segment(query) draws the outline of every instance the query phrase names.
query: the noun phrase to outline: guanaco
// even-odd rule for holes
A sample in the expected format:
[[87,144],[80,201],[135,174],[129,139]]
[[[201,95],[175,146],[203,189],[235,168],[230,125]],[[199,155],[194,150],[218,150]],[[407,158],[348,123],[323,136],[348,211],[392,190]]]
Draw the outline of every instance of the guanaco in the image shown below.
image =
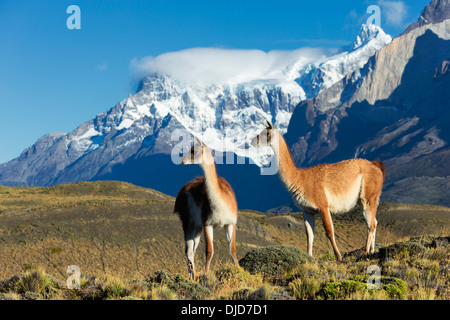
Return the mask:
[[185,252],[188,263],[189,279],[195,279],[196,275],[194,260],[195,252],[199,244],[201,233],[204,230],[206,246],[206,259],[205,272],[208,273],[214,250],[213,247],[213,229],[219,227],[225,228],[227,242],[233,262],[238,265],[235,242],[238,213],[237,201],[233,190],[229,183],[222,177],[217,176],[216,167],[213,156],[209,148],[202,142],[197,139],[190,151],[181,159],[181,163],[186,165],[191,164],[199,164],[203,170],[204,176],[195,178],[184,185],[179,192],[175,202],[174,213],[178,214],[181,221],[184,233],[185,243]]
[[320,212],[324,228],[333,248],[336,259],[340,262],[342,258],[336,244],[331,213],[342,213],[351,211],[359,202],[362,206],[364,215],[367,225],[367,237],[365,253],[374,253],[375,247],[375,238],[377,223],[376,214],[385,176],[385,168],[380,160],[370,161],[363,159],[354,159],[328,164],[321,164],[306,168],[297,168],[285,140],[279,131],[268,121],[261,133],[252,139],[252,145],[256,147],[269,146],[274,150],[275,158],[278,163],[278,174],[281,180],[291,195],[295,204],[302,210],[307,237],[307,252],[312,257],[315,221],[315,214]]

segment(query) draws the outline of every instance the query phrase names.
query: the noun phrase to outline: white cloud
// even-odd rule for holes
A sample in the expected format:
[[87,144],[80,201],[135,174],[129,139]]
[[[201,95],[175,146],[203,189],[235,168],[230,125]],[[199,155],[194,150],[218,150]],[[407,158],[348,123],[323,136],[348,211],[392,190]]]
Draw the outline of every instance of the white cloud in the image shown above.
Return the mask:
[[403,1],[394,1],[378,0],[378,4],[381,8],[381,13],[386,20],[386,23],[395,26],[402,26],[407,15],[407,7]]
[[136,77],[140,78],[151,73],[159,72],[170,76],[180,81],[191,82],[199,84],[241,83],[259,79],[288,79],[296,75],[292,74],[302,66],[311,63],[322,61],[333,53],[335,53],[335,49],[309,48],[282,51],[278,50],[266,52],[259,50],[249,50],[206,48],[192,48],[174,52],[164,53],[155,57],[150,56],[142,58],[136,58],[131,61],[131,68]]

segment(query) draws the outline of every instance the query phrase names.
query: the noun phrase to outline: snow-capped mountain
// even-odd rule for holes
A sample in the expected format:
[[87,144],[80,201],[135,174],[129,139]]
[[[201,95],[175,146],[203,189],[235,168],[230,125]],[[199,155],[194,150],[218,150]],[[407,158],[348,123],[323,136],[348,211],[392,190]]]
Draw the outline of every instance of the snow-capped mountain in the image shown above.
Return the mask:
[[[143,79],[137,91],[108,111],[100,114],[69,133],[57,133],[44,136],[15,159],[0,166],[0,185],[39,185],[46,186],[60,183],[109,178],[116,178],[145,185],[173,195],[185,181],[186,177],[174,168],[173,163],[167,164],[175,173],[167,172],[166,164],[156,161],[159,155],[169,162],[172,150],[181,140],[172,134],[178,129],[187,130],[201,139],[213,149],[251,158],[255,163],[260,163],[260,153],[248,146],[249,140],[260,131],[265,119],[269,120],[285,134],[296,106],[302,101],[329,87],[335,82],[366,63],[370,56],[390,42],[391,38],[376,26],[363,26],[355,42],[346,49],[331,53],[327,51],[315,49],[301,49],[288,52],[249,52],[249,61],[260,61],[254,68],[248,68],[232,76],[222,77],[223,72],[205,82],[179,77],[176,71],[172,74],[170,70],[165,74],[156,67],[157,59],[151,59],[153,72]],[[193,54],[202,54],[202,48],[192,51],[178,53],[184,58]],[[212,68],[203,70],[206,75],[217,72],[217,60]],[[141,182],[142,172],[153,172],[153,176]],[[151,162],[141,162],[138,167],[135,162],[152,158]],[[123,169],[132,162],[133,169]],[[227,55],[223,50],[214,56]]]
[[321,91],[330,87],[337,82],[342,79],[349,73],[364,66],[370,57],[374,55],[380,48],[391,42],[392,38],[376,25],[372,24],[362,26],[356,40],[350,45],[341,49],[338,54],[322,62],[308,65],[301,71],[301,76],[296,80],[305,91],[308,98],[314,97]]

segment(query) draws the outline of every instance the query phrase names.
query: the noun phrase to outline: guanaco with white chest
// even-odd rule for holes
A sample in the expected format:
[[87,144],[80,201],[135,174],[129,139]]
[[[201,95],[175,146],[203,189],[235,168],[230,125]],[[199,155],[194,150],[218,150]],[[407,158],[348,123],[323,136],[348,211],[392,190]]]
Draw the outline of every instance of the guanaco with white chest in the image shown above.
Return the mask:
[[375,252],[375,238],[377,223],[376,214],[385,176],[385,169],[381,161],[370,161],[363,159],[352,159],[330,164],[321,164],[306,168],[297,168],[287,145],[281,133],[271,124],[267,121],[266,126],[260,134],[253,138],[252,145],[256,147],[269,146],[273,148],[278,166],[278,174],[281,180],[291,195],[295,204],[302,210],[304,219],[307,238],[307,253],[312,256],[313,240],[314,240],[315,214],[320,212],[324,228],[333,248],[336,259],[340,261],[342,258],[336,244],[331,213],[342,213],[350,211],[359,203],[362,207],[367,226],[366,254]]
[[195,252],[199,244],[202,231],[204,231],[206,246],[206,259],[205,272],[208,273],[214,250],[213,247],[213,229],[219,227],[225,228],[227,242],[233,262],[238,265],[235,242],[236,232],[236,226],[238,215],[237,203],[233,189],[225,179],[217,175],[216,167],[213,156],[209,148],[202,142],[196,141],[188,154],[184,155],[180,162],[183,164],[199,164],[203,170],[204,176],[195,178],[184,185],[179,192],[175,202],[174,213],[178,214],[182,223],[185,241],[185,252],[188,263],[189,279],[195,279],[196,275],[194,260]]

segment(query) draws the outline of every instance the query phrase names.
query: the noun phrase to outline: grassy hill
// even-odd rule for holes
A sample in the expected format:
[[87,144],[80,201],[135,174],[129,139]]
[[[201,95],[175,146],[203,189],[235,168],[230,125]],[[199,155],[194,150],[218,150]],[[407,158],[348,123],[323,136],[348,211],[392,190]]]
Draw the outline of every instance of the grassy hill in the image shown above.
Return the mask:
[[[0,187],[0,279],[3,283],[3,293],[8,279],[22,275],[27,270],[40,270],[64,283],[68,276],[66,270],[69,265],[77,265],[84,276],[104,276],[125,281],[148,281],[149,277],[162,270],[169,275],[187,275],[182,228],[177,216],[173,214],[174,198],[153,190],[126,183],[111,181],[97,181],[61,185],[50,187]],[[446,207],[381,203],[378,213],[377,245],[384,247],[408,240],[412,237],[427,234],[450,236],[450,209]],[[241,210],[238,222],[237,245],[237,254],[240,259],[253,249],[278,245],[295,246],[306,252],[306,237],[301,213],[273,214]],[[334,216],[336,239],[341,253],[352,252],[365,246],[366,226],[360,211],[356,210],[347,214]],[[330,268],[340,269],[346,263],[338,264],[331,258],[331,247],[323,229],[320,216],[317,216],[314,247],[315,263],[327,263]],[[227,250],[224,230],[215,230],[215,252],[212,263],[212,275],[229,267],[230,257]],[[203,272],[204,246],[202,241],[196,255],[197,268]],[[449,275],[445,272],[446,282],[448,288]],[[264,284],[261,279],[254,283]],[[446,253],[448,269],[448,247]]]

